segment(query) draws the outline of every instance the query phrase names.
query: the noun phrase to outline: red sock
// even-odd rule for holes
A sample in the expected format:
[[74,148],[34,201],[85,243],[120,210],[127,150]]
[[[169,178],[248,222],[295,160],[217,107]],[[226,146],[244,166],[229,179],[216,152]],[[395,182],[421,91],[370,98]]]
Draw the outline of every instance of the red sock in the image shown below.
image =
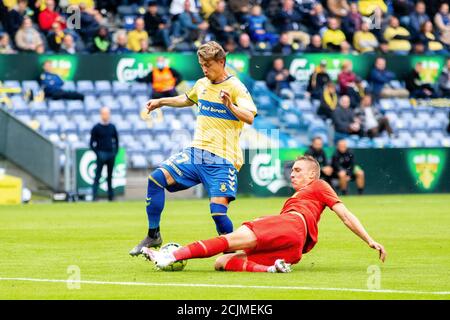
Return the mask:
[[262,265],[242,258],[236,257],[232,257],[227,263],[224,268],[227,271],[235,271],[240,272],[244,271],[251,272],[267,272],[269,267],[269,266]]
[[198,241],[190,244],[177,250],[173,253],[174,257],[178,260],[182,260],[196,258],[204,258],[213,256],[217,254],[225,251],[229,249],[229,244],[226,238],[222,236],[210,239]]

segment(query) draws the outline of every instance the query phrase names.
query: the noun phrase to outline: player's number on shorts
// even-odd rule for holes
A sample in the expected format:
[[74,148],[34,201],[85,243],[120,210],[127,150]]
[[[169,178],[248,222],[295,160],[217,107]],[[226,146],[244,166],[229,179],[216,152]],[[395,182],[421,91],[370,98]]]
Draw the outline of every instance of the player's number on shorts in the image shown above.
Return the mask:
[[188,161],[189,160],[189,156],[185,153],[180,153],[174,156],[174,162],[177,162],[175,163],[180,164]]

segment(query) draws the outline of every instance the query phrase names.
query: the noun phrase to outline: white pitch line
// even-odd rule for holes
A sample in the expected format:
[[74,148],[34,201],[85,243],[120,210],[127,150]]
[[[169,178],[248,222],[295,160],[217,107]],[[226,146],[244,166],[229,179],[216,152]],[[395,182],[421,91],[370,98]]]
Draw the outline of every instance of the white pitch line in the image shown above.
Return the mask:
[[385,289],[375,290],[351,288],[333,288],[315,287],[293,286],[266,286],[244,285],[211,284],[200,284],[178,283],[157,283],[135,282],[125,282],[105,281],[83,280],[78,281],[54,279],[19,278],[0,278],[0,281],[19,281],[38,282],[61,283],[67,283],[72,285],[77,284],[111,285],[132,286],[145,286],[190,287],[224,288],[252,289],[291,290],[316,291],[360,292],[371,293],[392,293],[407,294],[430,295],[450,295],[450,291],[436,291],[432,292],[428,291],[398,290],[391,290]]

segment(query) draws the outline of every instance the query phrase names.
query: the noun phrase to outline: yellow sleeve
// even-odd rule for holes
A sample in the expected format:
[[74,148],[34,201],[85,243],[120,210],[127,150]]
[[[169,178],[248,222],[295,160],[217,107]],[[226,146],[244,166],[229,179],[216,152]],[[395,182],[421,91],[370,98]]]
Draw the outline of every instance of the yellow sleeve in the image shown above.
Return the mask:
[[234,89],[231,94],[232,96],[232,102],[240,108],[243,108],[247,110],[252,112],[255,116],[257,113],[257,109],[249,92],[245,86],[241,83],[233,87]]
[[198,103],[198,96],[197,92],[199,85],[199,81],[201,80],[198,80],[192,88],[187,92],[186,93],[187,98],[196,104]]

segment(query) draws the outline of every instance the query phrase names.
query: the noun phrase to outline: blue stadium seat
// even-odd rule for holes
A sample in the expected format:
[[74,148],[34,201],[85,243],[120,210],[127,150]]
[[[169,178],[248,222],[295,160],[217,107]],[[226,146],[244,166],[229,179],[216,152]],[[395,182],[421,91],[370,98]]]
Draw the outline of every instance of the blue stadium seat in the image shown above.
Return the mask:
[[85,95],[91,95],[96,93],[95,88],[93,82],[89,80],[79,80],[81,81],[77,81],[77,91]]
[[63,86],[63,90],[76,91],[77,89],[76,90],[76,85],[74,81],[65,81]]
[[83,115],[85,114],[84,105],[82,101],[74,100],[69,100],[71,101],[67,101],[67,113],[70,115]]
[[85,121],[86,122],[76,122],[78,129],[78,133],[81,135],[79,136],[84,136],[90,134],[91,131],[94,125],[93,123]]
[[44,101],[40,102],[31,102],[30,105],[31,112],[33,116],[35,116],[41,114],[48,114],[48,108],[46,103]]
[[84,104],[85,106],[85,111],[87,115],[98,114],[101,107],[101,105],[97,98],[94,96],[85,96]]
[[151,94],[151,88],[149,84],[137,82],[132,82],[130,88],[130,93],[135,96],[139,95],[144,96],[145,96],[147,100],[148,100]]
[[52,100],[48,101],[48,111],[50,115],[60,114],[64,114],[66,112],[66,108],[65,104],[63,100]]
[[116,121],[115,123],[114,121],[117,130],[120,135],[123,134],[131,134],[133,131],[132,125],[129,122],[125,121]]
[[69,121],[61,123],[60,128],[61,133],[65,133],[66,135],[71,134],[78,134],[78,129],[76,124],[72,122],[67,122]]
[[149,163],[152,168],[154,168],[160,165],[166,158],[163,153],[155,153],[153,154],[152,154],[148,157]]
[[101,95],[107,94],[109,94],[108,95],[112,93],[111,87],[111,83],[109,81],[105,80],[97,80],[94,85],[97,94],[103,94]]
[[37,94],[40,90],[40,86],[38,82],[39,81],[31,80],[27,80],[22,82],[22,88],[24,92],[28,90],[30,90],[35,94]]
[[112,90],[113,94],[118,95],[129,94],[130,92],[130,84],[126,82],[121,82],[117,80],[112,82]]
[[135,154],[130,157],[131,165],[133,168],[140,169],[146,169],[147,167],[147,161],[144,155],[140,154]]
[[302,112],[305,111],[312,111],[314,110],[314,106],[312,104],[310,100],[306,99],[297,99],[296,102],[298,110],[299,108]]
[[48,136],[51,134],[59,134],[59,128],[58,124],[52,121],[48,121],[40,124],[40,131],[44,133],[44,134]]

